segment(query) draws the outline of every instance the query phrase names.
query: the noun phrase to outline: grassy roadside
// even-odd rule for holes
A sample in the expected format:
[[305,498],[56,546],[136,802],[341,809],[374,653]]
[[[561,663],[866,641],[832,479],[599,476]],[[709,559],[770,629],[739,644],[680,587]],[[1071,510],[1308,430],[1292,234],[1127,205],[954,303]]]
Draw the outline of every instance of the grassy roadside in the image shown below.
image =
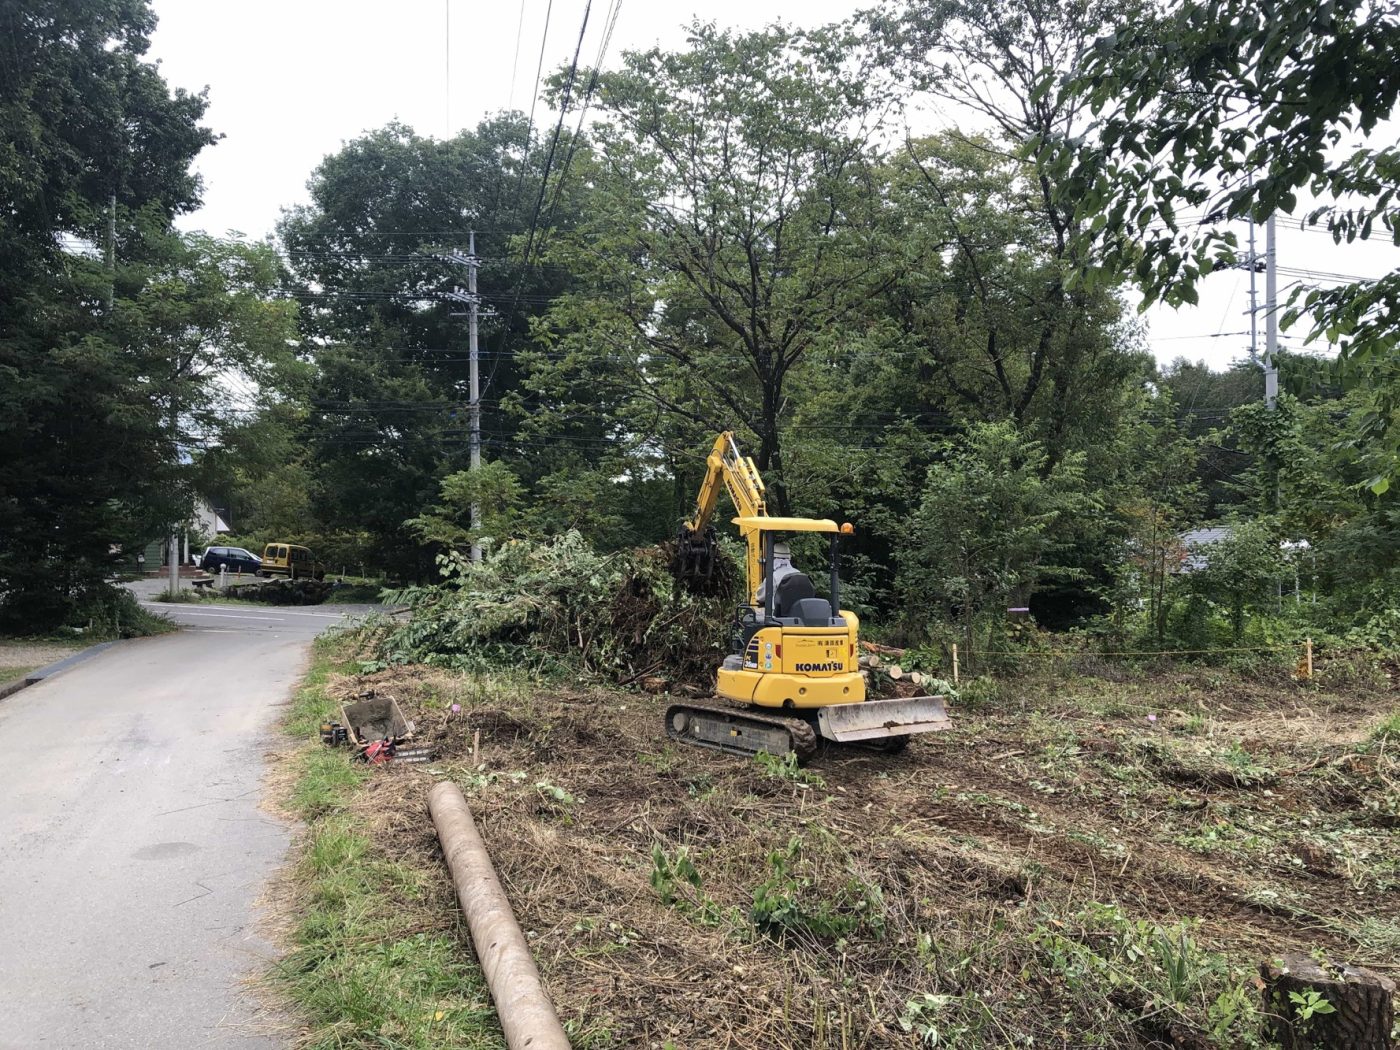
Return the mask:
[[[422,800],[428,783],[445,775],[462,785],[575,1047],[769,1048],[1084,1046],[1231,1050],[1268,1047],[1255,975],[1259,963],[1293,947],[1390,972],[1400,938],[1394,745],[1400,729],[1392,667],[1327,660],[1314,683],[1297,682],[1284,667],[1119,669],[965,682],[951,732],[917,740],[901,757],[831,748],[803,768],[675,747],[658,729],[668,698],[504,670],[392,666],[357,674],[367,653],[323,641],[286,726],[303,743],[287,761],[286,804],[309,825],[294,862],[296,930],[275,980],[308,1019],[310,1047],[500,1047]],[[340,700],[373,691],[395,697],[440,757],[431,767],[358,769],[313,741],[319,721]]]
[[[307,1025],[301,1046],[315,1048],[392,1047],[398,1049],[494,1050],[504,1046],[483,978],[465,942],[451,898],[451,882],[446,870],[435,872],[394,860],[379,846],[380,820],[403,819],[402,807],[376,808],[375,793],[396,770],[370,772],[349,762],[346,749],[326,749],[317,739],[319,722],[336,708],[325,687],[333,673],[351,671],[345,643],[331,636],[315,642],[311,666],[284,721],[285,732],[301,742],[285,760],[289,768],[281,803],[306,826],[293,851],[284,904],[295,912],[286,954],[269,974],[269,982],[288,999]],[[426,802],[419,798],[422,814],[408,814],[408,819],[427,821]]]
[[35,664],[26,666],[0,666],[0,689],[19,681],[42,665]]

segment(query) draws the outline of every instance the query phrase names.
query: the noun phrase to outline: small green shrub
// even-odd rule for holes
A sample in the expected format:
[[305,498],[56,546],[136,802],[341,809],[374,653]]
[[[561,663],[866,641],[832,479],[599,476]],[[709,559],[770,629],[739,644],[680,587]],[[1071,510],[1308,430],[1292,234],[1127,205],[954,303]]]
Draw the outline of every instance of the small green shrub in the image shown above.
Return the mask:
[[989,710],[995,707],[1002,698],[1002,685],[998,680],[990,676],[979,676],[962,682],[957,690],[958,699],[961,707],[969,711]]
[[651,885],[658,893],[663,904],[670,905],[675,903],[678,888],[682,883],[698,890],[702,887],[702,879],[689,856],[687,847],[681,845],[673,856],[668,856],[660,844],[655,844],[652,851],[653,868],[650,878]]
[[833,893],[817,886],[812,878],[795,872],[802,855],[802,841],[794,836],[785,848],[772,851],[768,857],[770,876],[755,889],[750,918],[760,932],[782,939],[789,935],[820,939],[840,939],[864,929],[877,934],[884,930],[884,899],[879,887],[850,876]]
[[1370,732],[1370,739],[1374,741],[1388,741],[1400,738],[1400,709],[1383,718]]
[[754,757],[755,764],[768,778],[783,780],[796,784],[817,787],[825,786],[825,780],[819,774],[802,768],[798,762],[797,755],[792,751],[783,756],[779,756],[766,752],[759,752]]

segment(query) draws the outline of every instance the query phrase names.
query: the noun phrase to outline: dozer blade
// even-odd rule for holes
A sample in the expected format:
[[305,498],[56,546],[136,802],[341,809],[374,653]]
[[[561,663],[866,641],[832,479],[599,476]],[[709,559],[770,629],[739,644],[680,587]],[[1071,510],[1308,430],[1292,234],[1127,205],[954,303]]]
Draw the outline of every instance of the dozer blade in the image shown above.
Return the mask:
[[942,696],[920,696],[834,705],[821,708],[817,713],[820,736],[838,742],[864,741],[918,734],[952,728]]

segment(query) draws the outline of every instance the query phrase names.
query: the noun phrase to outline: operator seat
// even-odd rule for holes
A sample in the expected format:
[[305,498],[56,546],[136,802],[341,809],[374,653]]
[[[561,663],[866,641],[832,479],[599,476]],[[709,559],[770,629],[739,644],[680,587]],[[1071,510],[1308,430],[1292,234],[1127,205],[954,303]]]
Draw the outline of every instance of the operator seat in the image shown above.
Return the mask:
[[809,577],[802,573],[794,572],[783,577],[776,586],[774,596],[774,615],[779,619],[793,626],[816,627],[832,627],[835,614],[828,599],[816,597],[815,589]]
[[796,609],[798,601],[817,597],[811,580],[806,574],[798,572],[790,572],[779,580],[774,590],[773,613],[778,618],[791,618],[797,616]]

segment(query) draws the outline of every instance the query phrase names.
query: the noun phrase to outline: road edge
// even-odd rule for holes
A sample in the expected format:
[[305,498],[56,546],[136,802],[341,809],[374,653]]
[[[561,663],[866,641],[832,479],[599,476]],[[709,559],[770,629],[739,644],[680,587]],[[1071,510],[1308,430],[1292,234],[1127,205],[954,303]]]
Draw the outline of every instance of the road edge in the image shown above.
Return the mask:
[[34,685],[81,663],[118,644],[120,640],[112,640],[89,646],[53,663],[30,672],[21,678],[0,687],[0,700],[3,700],[28,687]]

